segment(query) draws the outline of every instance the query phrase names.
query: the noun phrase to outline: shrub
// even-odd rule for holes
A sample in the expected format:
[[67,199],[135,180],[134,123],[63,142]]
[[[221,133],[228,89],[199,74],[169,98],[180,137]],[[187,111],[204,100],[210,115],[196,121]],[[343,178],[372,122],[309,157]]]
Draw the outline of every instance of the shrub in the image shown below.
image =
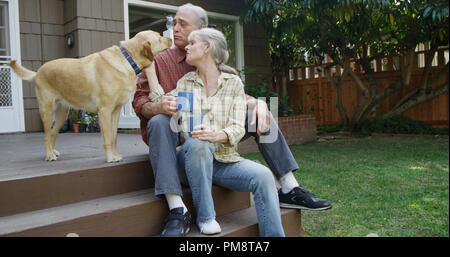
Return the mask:
[[317,131],[327,132],[328,133],[341,131],[343,129],[342,125],[318,125],[317,127]]
[[448,134],[448,129],[436,129],[432,127],[426,123],[421,121],[415,121],[410,118],[402,116],[397,116],[390,118],[376,118],[369,120],[364,121],[359,125],[358,130],[361,133],[365,135],[369,135],[372,133],[380,133],[403,134]]
[[[243,82],[244,84],[245,93],[256,98],[261,97],[265,97],[269,109],[270,111],[270,97],[278,97],[279,102],[278,103],[278,117],[294,116],[294,112],[290,105],[288,96],[283,97],[279,97],[277,93],[268,90],[268,86],[267,82],[274,74],[270,74],[266,76],[258,76],[259,82],[253,83]],[[241,77],[245,74],[251,73],[253,70],[244,66],[244,70],[239,71]]]

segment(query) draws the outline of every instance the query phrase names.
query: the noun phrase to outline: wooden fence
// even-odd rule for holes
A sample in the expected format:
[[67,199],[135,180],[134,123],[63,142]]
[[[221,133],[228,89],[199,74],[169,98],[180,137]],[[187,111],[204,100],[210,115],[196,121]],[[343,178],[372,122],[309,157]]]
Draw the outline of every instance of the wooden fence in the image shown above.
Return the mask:
[[[317,125],[324,125],[339,124],[341,120],[339,113],[336,107],[336,89],[321,72],[317,71],[316,66],[303,66],[295,67],[290,70],[290,81],[288,91],[290,102],[296,112],[304,114],[315,114]],[[446,93],[416,106],[406,111],[402,115],[419,121],[423,121],[435,127],[449,127],[449,95]],[[376,71],[375,77],[379,91],[383,90],[391,83],[398,80],[401,76],[401,71],[404,64],[404,56],[400,55],[380,58],[372,63]],[[400,90],[390,96],[381,102],[379,108],[380,115],[386,113],[393,108],[397,101],[419,83],[425,58],[425,51],[417,51],[413,67],[416,67],[413,71],[411,79],[411,87]],[[360,91],[348,75],[346,79],[342,83],[343,104],[349,116],[352,114],[355,107],[360,96]],[[433,76],[448,62],[449,47],[438,50],[434,60],[432,70],[430,75]],[[279,93],[281,80],[278,76],[273,84],[273,88]],[[447,69],[446,75],[441,78],[434,86],[440,85],[444,82],[449,80],[449,73]],[[331,72],[340,73],[341,69],[338,67]],[[359,68],[352,64],[353,71]],[[368,84],[365,78],[361,76],[362,81]]]

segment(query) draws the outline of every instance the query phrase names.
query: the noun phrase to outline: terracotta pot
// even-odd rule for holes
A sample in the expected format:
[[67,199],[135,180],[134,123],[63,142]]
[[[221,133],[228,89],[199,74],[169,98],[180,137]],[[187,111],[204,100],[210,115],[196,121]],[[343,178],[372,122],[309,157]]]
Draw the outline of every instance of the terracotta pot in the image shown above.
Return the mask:
[[74,133],[79,133],[79,124],[77,123],[76,123],[72,124],[72,125]]

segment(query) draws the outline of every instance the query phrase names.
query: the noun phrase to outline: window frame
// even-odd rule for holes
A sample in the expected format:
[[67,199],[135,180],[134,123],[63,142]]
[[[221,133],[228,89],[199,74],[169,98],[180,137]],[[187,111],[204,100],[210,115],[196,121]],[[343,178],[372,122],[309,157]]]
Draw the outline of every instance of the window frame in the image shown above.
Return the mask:
[[[236,58],[236,69],[241,71],[244,67],[244,43],[243,26],[239,22],[239,16],[236,16],[214,12],[207,11],[208,17],[219,20],[230,21],[234,23],[235,34]],[[124,28],[125,40],[129,40],[129,6],[136,6],[141,7],[152,8],[158,10],[173,12],[175,13],[178,9],[179,6],[170,5],[138,0],[124,0]],[[243,75],[241,79],[245,81],[245,77]]]

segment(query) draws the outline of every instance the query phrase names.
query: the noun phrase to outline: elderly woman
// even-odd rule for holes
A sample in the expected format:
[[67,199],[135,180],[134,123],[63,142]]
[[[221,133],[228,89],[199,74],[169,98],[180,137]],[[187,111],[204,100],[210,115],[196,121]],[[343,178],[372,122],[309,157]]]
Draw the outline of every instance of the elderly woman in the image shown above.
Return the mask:
[[[187,112],[178,111],[173,117],[173,121],[181,120],[180,138],[182,145],[177,154],[180,170],[180,176],[183,183],[191,187],[193,203],[197,213],[197,224],[201,233],[208,234],[220,233],[221,229],[215,218],[214,204],[211,192],[212,183],[233,190],[253,193],[259,225],[260,236],[284,236],[280,213],[278,196],[274,179],[270,170],[262,165],[240,157],[237,151],[237,145],[245,133],[246,103],[243,85],[235,70],[225,64],[229,57],[225,36],[219,31],[208,27],[189,33],[189,43],[186,47],[186,62],[198,69],[194,72],[188,73],[177,82],[177,89],[165,94],[160,85],[151,85],[149,97],[152,102],[160,101],[164,97],[173,97],[178,95],[178,104],[180,104],[180,93],[192,93],[193,98],[192,108]],[[201,122],[192,131],[188,128],[197,118]],[[178,122],[173,122],[173,129],[177,129]]]

